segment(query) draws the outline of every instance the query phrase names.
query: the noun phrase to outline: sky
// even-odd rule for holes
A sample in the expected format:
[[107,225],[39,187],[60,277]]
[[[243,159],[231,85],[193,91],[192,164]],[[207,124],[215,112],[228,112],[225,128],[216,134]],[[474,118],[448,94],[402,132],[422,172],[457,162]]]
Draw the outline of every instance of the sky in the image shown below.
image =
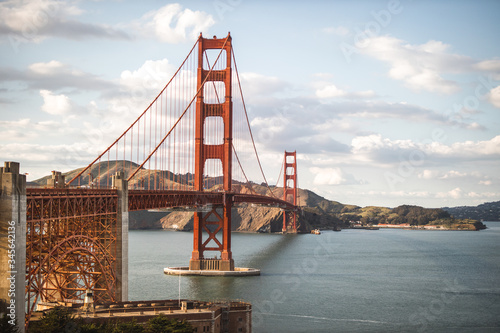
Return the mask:
[[[18,161],[30,181],[45,176],[53,170],[66,171],[89,164],[109,143],[106,139],[118,136],[153,99],[184,59],[199,35],[225,37],[230,31],[252,130],[268,181],[273,184],[277,181],[284,150],[297,152],[299,186],[314,191],[325,198],[347,204],[395,207],[404,204],[434,207],[473,205],[500,200],[500,23],[500,1],[397,1],[284,1],[212,0],[175,2],[161,1],[6,1],[0,2],[0,156],[2,161]],[[96,141],[91,134],[104,126],[108,136]]]

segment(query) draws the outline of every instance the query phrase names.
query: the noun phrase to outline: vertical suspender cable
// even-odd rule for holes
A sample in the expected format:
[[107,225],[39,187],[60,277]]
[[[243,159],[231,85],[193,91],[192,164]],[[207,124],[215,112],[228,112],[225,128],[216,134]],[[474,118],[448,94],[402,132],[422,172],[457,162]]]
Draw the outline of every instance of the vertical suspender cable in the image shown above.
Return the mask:
[[264,173],[262,167],[257,151],[254,139],[253,140],[253,135],[250,127],[250,123],[248,118],[248,114],[246,110],[246,106],[244,100],[240,81],[238,72],[235,58],[234,51],[233,50],[232,55],[232,56],[235,68],[238,85],[245,115],[252,143],[254,150],[259,166],[260,170],[262,174],[267,187],[270,192],[271,195],[276,198],[276,197],[270,188]]

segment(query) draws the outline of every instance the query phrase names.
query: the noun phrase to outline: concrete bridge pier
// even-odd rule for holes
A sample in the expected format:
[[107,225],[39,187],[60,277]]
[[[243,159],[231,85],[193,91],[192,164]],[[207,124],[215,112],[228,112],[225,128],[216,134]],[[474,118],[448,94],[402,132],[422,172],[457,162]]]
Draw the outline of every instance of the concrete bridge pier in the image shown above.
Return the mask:
[[25,314],[25,289],[26,267],[26,176],[19,173],[20,167],[19,163],[15,162],[5,162],[5,166],[0,168],[0,182],[1,186],[0,191],[0,316],[6,315],[9,319],[9,323],[16,323],[20,332],[24,332]]
[[123,301],[128,301],[128,232],[129,222],[128,199],[128,182],[125,177],[124,172],[118,171],[112,178],[112,187],[117,189],[118,194],[117,217],[117,251],[116,255],[117,267],[116,301],[120,302]]

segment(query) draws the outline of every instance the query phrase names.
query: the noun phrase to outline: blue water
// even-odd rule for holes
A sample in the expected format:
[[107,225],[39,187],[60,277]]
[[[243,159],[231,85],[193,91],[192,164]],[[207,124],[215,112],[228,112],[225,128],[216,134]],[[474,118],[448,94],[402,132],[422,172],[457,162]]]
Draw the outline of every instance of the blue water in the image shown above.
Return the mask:
[[257,277],[181,277],[163,275],[163,268],[169,266],[184,266],[188,264],[192,248],[192,233],[161,231],[131,231],[129,235],[129,296],[131,300],[164,299],[175,299],[179,297],[203,300],[241,299],[253,303],[253,332],[500,332],[500,223],[487,222],[488,229],[476,232],[460,231],[368,230],[344,230],[340,232],[324,232],[320,235],[232,234],[232,248],[236,266],[259,268],[263,273]]

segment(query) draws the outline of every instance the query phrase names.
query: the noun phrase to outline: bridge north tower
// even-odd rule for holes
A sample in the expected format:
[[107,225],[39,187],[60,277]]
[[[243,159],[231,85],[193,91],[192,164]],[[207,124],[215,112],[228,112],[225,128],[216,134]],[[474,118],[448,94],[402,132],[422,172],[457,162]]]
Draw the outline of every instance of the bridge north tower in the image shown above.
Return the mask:
[[[293,203],[294,206],[297,206],[297,170],[296,151],[290,152],[285,151],[284,162],[284,171],[283,200]],[[283,233],[297,233],[297,214],[295,210],[293,211],[283,211]]]

